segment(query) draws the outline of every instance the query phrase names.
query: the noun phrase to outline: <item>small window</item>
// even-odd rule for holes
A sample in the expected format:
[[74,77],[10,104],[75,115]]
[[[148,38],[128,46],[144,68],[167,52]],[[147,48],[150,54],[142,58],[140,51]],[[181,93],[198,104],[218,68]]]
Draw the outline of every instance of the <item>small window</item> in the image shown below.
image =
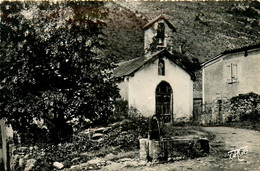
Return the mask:
[[158,66],[158,75],[165,75],[165,64],[163,59],[159,59]]
[[237,76],[237,64],[235,63],[229,63],[231,64],[227,64],[227,83],[229,84],[236,83],[238,81]]

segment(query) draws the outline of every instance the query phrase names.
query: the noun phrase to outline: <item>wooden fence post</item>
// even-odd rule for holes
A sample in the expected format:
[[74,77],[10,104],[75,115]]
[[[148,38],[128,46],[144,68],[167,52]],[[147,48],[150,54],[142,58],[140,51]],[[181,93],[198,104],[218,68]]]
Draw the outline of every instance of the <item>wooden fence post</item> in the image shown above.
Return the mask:
[[9,167],[9,146],[7,141],[6,128],[4,120],[0,120],[1,131],[2,139],[2,147],[3,157],[4,167],[5,171],[9,171],[10,170]]

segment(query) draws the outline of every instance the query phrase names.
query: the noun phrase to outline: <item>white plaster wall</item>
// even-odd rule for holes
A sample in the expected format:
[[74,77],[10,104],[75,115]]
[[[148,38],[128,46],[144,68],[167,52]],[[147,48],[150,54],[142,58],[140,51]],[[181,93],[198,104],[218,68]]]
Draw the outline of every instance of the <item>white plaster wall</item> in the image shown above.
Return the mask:
[[173,40],[172,40],[171,36],[172,38],[173,33],[172,29],[170,29],[167,23],[162,19],[154,23],[154,24],[144,31],[144,49],[147,56],[151,55],[152,54],[148,53],[147,48],[150,48],[150,44],[152,43],[152,38],[157,35],[157,27],[159,22],[163,22],[165,26],[165,33],[164,46],[171,45]]
[[128,87],[128,79],[126,78],[125,77],[124,81],[123,81],[119,83],[117,83],[119,90],[120,90],[119,93],[122,99],[127,100],[128,100],[128,90],[129,92]]
[[173,96],[174,104],[173,106],[174,120],[181,117],[188,117],[188,118],[192,117],[193,103],[193,82],[189,74],[177,65],[166,58],[164,58],[165,66],[165,76],[158,75],[158,59],[153,62],[153,63],[145,65],[145,66],[134,74],[134,76],[129,78],[129,106],[132,106],[138,109],[143,115],[147,117],[151,116],[155,114],[155,93],[157,85],[162,81],[167,81],[171,85],[173,92]]
[[260,94],[260,48],[258,51],[250,52],[249,51],[249,55],[247,57],[241,56],[240,59],[238,66],[238,68],[240,63],[241,68],[238,80],[240,84],[238,84],[238,88],[239,94],[244,94],[249,92],[253,92],[259,94]]
[[[230,98],[236,96],[240,94],[245,94],[251,92],[255,93],[260,94],[260,50],[253,50],[248,52],[248,56],[246,57],[244,56],[244,52],[237,53],[224,56],[224,58],[213,62],[215,63],[206,65],[203,69],[204,74],[203,79],[203,92],[204,102],[211,103],[218,98]],[[227,82],[227,78],[226,63],[237,63],[237,77],[238,81],[237,83],[229,84]]]

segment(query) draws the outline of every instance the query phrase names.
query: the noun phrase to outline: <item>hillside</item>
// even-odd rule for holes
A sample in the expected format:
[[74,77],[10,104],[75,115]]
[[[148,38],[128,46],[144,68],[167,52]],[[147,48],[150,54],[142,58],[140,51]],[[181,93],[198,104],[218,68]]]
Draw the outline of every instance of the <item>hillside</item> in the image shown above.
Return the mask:
[[181,51],[191,59],[194,57],[199,59],[202,62],[217,55],[226,50],[259,43],[260,27],[260,2],[255,1],[253,2],[184,2],[147,2],[143,1],[131,2],[118,1],[114,2],[106,2],[106,5],[109,9],[108,27],[107,32],[109,36],[109,41],[111,45],[111,52],[117,56],[118,61],[128,60],[143,55],[143,33],[142,26],[161,13],[165,14],[170,21],[177,29],[176,36],[176,43],[174,49],[178,51]]

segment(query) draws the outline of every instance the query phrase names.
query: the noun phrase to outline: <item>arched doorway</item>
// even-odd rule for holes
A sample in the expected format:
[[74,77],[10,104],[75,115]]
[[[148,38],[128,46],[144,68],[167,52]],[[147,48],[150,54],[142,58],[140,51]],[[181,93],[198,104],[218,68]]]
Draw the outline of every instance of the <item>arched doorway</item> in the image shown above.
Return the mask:
[[218,117],[217,121],[220,125],[223,121],[223,118],[222,114],[223,116],[222,105],[222,100],[218,100],[217,103],[218,112],[217,110],[218,113],[217,117]]
[[165,123],[169,123],[172,122],[173,118],[172,119],[173,107],[173,94],[172,89],[169,83],[163,81],[157,86],[156,91],[156,114],[160,119],[162,121]]

